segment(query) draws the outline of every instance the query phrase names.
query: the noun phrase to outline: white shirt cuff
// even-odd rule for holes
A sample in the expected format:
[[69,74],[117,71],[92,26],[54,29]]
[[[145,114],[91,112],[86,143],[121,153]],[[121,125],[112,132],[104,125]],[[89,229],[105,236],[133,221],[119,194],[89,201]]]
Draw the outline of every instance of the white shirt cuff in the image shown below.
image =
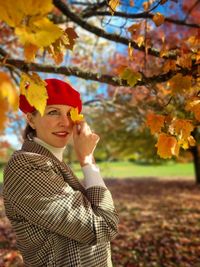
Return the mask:
[[83,165],[82,169],[84,177],[84,182],[86,190],[87,189],[90,187],[95,186],[102,186],[106,188],[106,186],[101,175],[100,170],[95,164],[89,164],[84,166]]

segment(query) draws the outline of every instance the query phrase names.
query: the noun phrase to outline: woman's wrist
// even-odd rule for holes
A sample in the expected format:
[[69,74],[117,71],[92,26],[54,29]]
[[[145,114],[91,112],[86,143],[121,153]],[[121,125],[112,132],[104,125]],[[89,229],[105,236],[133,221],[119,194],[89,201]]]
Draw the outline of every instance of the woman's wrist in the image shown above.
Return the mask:
[[93,155],[91,155],[87,156],[83,157],[85,158],[79,159],[79,162],[81,166],[82,167],[86,165],[93,164],[95,164],[95,160]]

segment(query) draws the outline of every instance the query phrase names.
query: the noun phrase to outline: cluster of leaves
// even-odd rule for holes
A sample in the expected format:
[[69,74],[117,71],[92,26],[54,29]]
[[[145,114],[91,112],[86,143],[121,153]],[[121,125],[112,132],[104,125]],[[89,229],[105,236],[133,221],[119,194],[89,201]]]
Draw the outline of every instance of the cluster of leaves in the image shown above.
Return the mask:
[[[11,0],[5,2],[1,1],[0,19],[6,24],[1,26],[5,34],[10,34],[14,39],[3,37],[2,46],[9,49],[10,54],[0,49],[0,55],[3,67],[10,71],[10,76],[2,77],[4,81],[16,80],[15,73],[21,81],[21,92],[27,96],[29,101],[43,114],[47,96],[44,83],[36,73],[30,71],[41,71],[72,75],[109,84],[115,87],[112,102],[117,105],[115,101],[116,91],[123,96],[127,93],[132,96],[130,102],[126,106],[127,110],[131,104],[138,109],[138,113],[143,117],[150,112],[151,116],[163,116],[164,123],[157,132],[152,129],[151,120],[147,117],[147,124],[158,139],[156,146],[159,156],[166,158],[179,155],[179,147],[188,148],[195,144],[193,133],[199,125],[199,93],[200,29],[197,19],[199,15],[198,2],[183,0],[180,6],[173,0],[161,0],[139,1],[136,6],[133,0],[127,1],[121,1],[115,0],[87,3],[82,4],[78,2],[73,3],[57,0],[34,1],[30,0],[20,0],[13,5]],[[66,54],[66,49],[73,49],[75,42],[78,46],[68,62],[74,64],[75,68],[47,66],[39,64],[43,53],[43,59],[49,61],[48,55],[53,58],[56,65],[62,63]],[[116,57],[112,54],[108,62],[103,57],[104,46],[107,46],[108,40],[126,45],[128,54],[124,51],[117,60],[120,52],[116,52]],[[6,104],[2,104],[2,117],[0,131],[5,127],[6,115],[10,101],[7,94],[3,93],[1,98]],[[13,47],[17,42],[18,48],[23,48],[25,60],[17,60],[12,57]],[[178,121],[185,129],[189,126],[192,130],[186,135],[180,131],[173,128]],[[113,34],[111,29],[117,18],[120,18],[118,28],[121,34]],[[81,35],[87,36],[81,44],[77,40],[77,29]],[[90,53],[88,47],[90,42],[99,44]],[[145,89],[145,93],[141,100],[140,88]],[[102,42],[99,37],[107,38],[107,42]],[[169,9],[174,11],[175,15],[170,15]],[[37,64],[32,64],[35,59],[39,59]],[[131,118],[122,118],[128,122]],[[122,19],[125,23],[119,26]],[[99,69],[96,73],[90,70]],[[26,82],[31,85],[26,88]],[[95,39],[91,33],[99,38]],[[76,24],[76,32],[73,30]],[[1,91],[5,92],[4,86]],[[183,20],[179,18],[185,16]],[[42,96],[38,98],[38,93]]]
[[[199,205],[200,194],[199,193],[199,188],[189,181],[158,181],[150,179],[146,180],[141,178],[141,180],[127,179],[121,180],[107,180],[108,185],[113,195],[116,207],[120,217],[119,233],[116,239],[112,241],[112,251],[113,265],[117,267],[166,267],[170,266],[175,267],[182,267],[199,266],[200,262],[200,241],[199,234],[200,230],[199,223],[200,218]],[[0,208],[0,232],[1,236],[0,245],[1,245],[0,252],[1,266],[8,267],[23,267],[22,260],[20,254],[16,249],[15,236],[5,216],[1,199]]]

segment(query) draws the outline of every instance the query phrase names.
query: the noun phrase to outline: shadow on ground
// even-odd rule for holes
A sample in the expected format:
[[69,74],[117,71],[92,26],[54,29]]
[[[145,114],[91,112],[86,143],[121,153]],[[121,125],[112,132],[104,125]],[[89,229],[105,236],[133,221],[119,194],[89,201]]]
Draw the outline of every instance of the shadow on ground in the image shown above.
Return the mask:
[[[113,265],[116,267],[200,267],[200,186],[197,186],[194,182],[178,180],[174,181],[157,179],[153,177],[148,178],[126,179],[106,179],[106,183],[111,191],[120,217],[119,234],[117,238],[112,241],[112,247]],[[2,197],[0,200],[0,267],[22,267],[21,257],[16,248],[15,236],[8,221],[5,216]]]

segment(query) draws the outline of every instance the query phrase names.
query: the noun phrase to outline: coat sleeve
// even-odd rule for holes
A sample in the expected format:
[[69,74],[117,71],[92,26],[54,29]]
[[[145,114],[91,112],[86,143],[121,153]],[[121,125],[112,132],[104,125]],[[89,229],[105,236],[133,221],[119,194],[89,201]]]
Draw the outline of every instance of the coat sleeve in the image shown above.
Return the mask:
[[67,182],[63,180],[61,174],[55,172],[51,167],[44,165],[37,166],[26,160],[26,164],[19,164],[17,157],[7,168],[4,175],[4,189],[5,195],[16,211],[31,223],[55,233],[68,237],[79,242],[92,245],[112,240],[116,236],[117,232],[118,216],[116,212],[110,192],[107,188],[96,186],[87,189],[85,195],[69,186]]

